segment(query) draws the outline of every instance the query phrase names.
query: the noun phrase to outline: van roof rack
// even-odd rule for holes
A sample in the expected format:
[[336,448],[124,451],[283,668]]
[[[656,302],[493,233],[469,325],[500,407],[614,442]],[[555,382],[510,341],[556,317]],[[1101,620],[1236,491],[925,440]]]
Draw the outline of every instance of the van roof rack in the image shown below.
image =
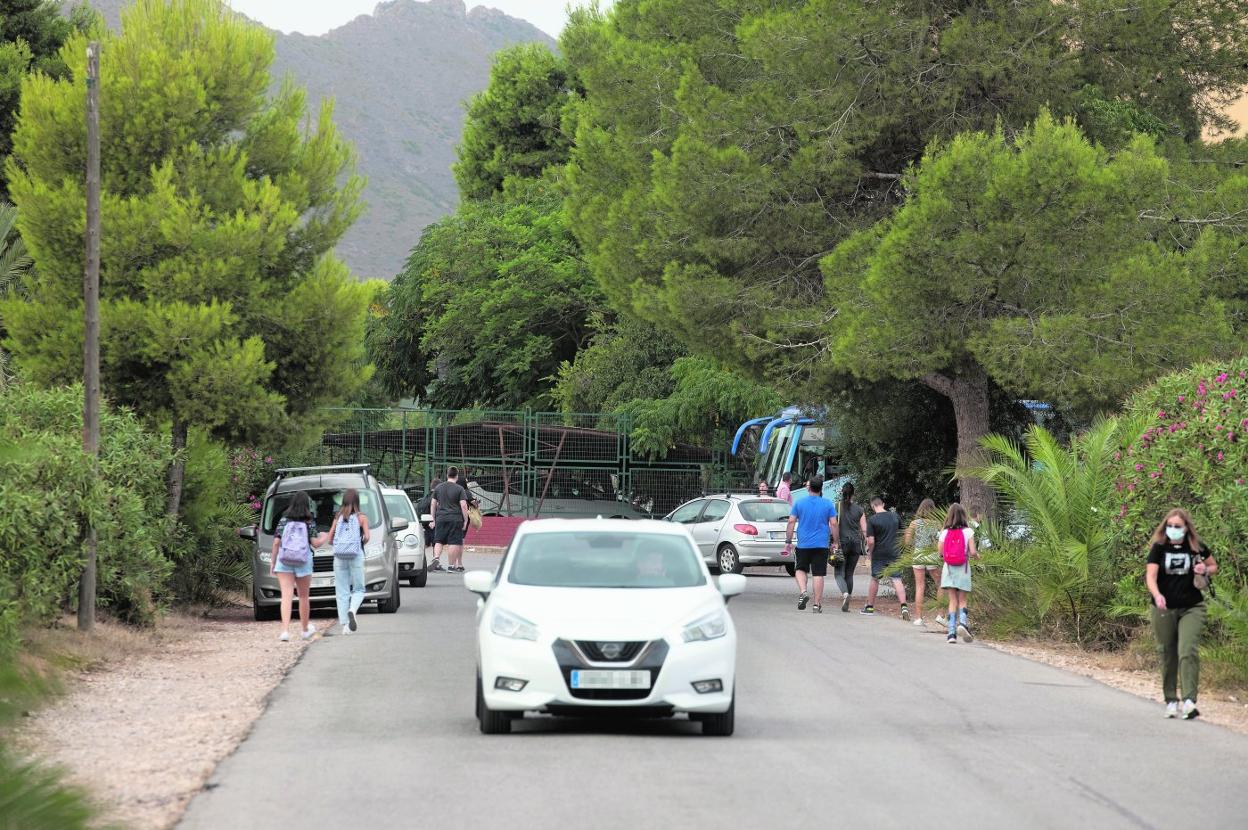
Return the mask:
[[279,479],[296,474],[309,474],[359,471],[368,472],[370,465],[366,463],[362,464],[313,466],[305,467],[280,468],[275,471],[275,478]]

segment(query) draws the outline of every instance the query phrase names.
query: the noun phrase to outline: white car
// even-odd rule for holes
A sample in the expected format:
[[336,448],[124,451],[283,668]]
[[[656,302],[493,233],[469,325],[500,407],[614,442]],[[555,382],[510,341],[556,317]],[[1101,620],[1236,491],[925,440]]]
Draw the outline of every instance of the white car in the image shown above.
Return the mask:
[[428,579],[428,569],[422,525],[417,519],[413,505],[405,491],[393,488],[383,488],[382,493],[389,515],[393,518],[402,518],[408,521],[408,528],[398,535],[398,551],[397,558],[399,578],[408,582],[410,587],[425,587]]
[[682,712],[701,723],[703,735],[731,735],[734,729],[736,632],[725,604],[745,589],[745,576],[724,573],[715,584],[687,529],[664,521],[613,519],[549,520],[522,523],[496,572],[474,571],[464,574],[465,587],[482,597],[478,611],[477,717],[483,734],[504,733],[527,711],[558,715],[619,714],[660,717]]

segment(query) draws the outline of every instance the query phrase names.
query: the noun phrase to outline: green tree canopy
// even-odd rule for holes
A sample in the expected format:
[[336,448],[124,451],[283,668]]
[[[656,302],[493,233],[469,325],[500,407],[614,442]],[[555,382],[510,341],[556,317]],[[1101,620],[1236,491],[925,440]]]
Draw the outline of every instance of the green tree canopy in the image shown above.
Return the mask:
[[963,499],[986,508],[988,496],[967,470],[982,465],[977,443],[989,430],[989,378],[1017,396],[1108,407],[1140,382],[1227,346],[1232,332],[1225,306],[1181,255],[1155,246],[1140,216],[1165,188],[1169,165],[1142,136],[1115,157],[1088,143],[1076,126],[1044,116],[1012,142],[1001,133],[970,132],[931,152],[906,180],[907,201],[893,217],[850,238],[823,262],[830,295],[845,298],[838,312],[838,335],[829,362],[863,377],[916,378],[951,400],[957,422]]
[[[73,31],[86,29],[94,19],[94,15],[83,5],[75,6],[70,18],[61,15],[61,4],[52,0],[0,0],[0,160],[6,158],[12,150],[11,136],[19,109],[22,81],[33,70],[55,77],[66,77],[68,69],[60,54],[61,48]],[[0,199],[7,199],[7,178],[0,172]]]
[[549,394],[557,369],[589,341],[591,311],[601,305],[601,297],[564,222],[558,188],[550,179],[516,179],[507,192],[494,199],[465,202],[455,214],[428,228],[389,292],[384,313],[370,327],[370,350],[378,361],[379,378],[393,395],[424,398],[441,407],[489,406],[506,408],[549,407]]
[[[829,365],[819,358],[836,338],[836,309],[843,299],[827,293],[817,261],[846,237],[890,213],[902,201],[901,176],[932,141],[1000,125],[1006,136],[1015,136],[1047,106],[1059,116],[1085,116],[1109,136],[1124,122],[1155,125],[1160,132],[1194,139],[1204,127],[1225,126],[1220,107],[1248,84],[1248,2],[1143,0],[1126,11],[1110,0],[1007,0],[877,3],[864,0],[619,0],[607,14],[586,9],[575,13],[560,43],[585,97],[575,105],[569,220],[612,304],[669,326],[685,343],[745,365],[781,366],[784,372]],[[1107,112],[1102,102],[1128,104],[1131,112]]]
[[564,164],[571,143],[561,126],[562,113],[572,91],[568,70],[563,60],[541,44],[523,44],[500,51],[495,57],[488,87],[471,100],[454,170],[461,194],[465,199],[484,199],[502,191],[504,181],[510,177],[538,178],[548,166]]
[[[212,0],[141,0],[125,12],[119,36],[97,28],[92,35],[101,40],[102,230],[101,296],[103,389],[112,400],[172,426],[173,446],[180,450],[191,424],[234,438],[287,436],[312,410],[346,396],[367,379],[361,344],[367,293],[330,252],[357,214],[361,180],[353,174],[353,150],[338,136],[327,104],[309,133],[304,93],[289,84],[268,98],[273,36]],[[0,305],[9,334],[6,344],[32,381],[63,384],[81,375],[85,138],[84,116],[86,36],[77,33],[60,52],[70,74],[62,79],[36,72],[23,82],[21,111],[7,168],[21,232],[37,268],[26,301],[10,300]],[[176,513],[180,497],[181,463],[170,472],[170,509]]]

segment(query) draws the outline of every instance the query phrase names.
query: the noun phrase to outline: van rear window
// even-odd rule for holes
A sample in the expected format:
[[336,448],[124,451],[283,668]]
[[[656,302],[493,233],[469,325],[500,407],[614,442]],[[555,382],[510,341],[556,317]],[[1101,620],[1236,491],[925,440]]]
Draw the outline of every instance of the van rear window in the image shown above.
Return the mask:
[[[341,506],[342,489],[306,490],[311,499],[318,532],[328,531],[332,523],[335,514]],[[265,534],[273,534],[279,522],[297,491],[289,491],[275,494],[267,500],[264,507],[262,526]],[[361,508],[367,518],[370,527],[380,527],[381,519],[379,500],[371,490],[359,489]]]

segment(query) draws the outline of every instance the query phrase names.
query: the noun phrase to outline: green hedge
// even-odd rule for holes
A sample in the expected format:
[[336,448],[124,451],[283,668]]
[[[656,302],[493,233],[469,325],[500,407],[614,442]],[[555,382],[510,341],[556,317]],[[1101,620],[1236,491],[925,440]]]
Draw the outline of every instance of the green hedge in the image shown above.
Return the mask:
[[14,648],[21,624],[46,622],[74,604],[83,561],[82,533],[89,517],[98,531],[98,587],[100,603],[125,621],[143,624],[153,620],[172,567],[163,553],[170,537],[170,524],[165,516],[165,477],[170,458],[168,444],[142,426],[132,413],[105,409],[101,419],[100,479],[93,483],[89,461],[82,451],[82,390],[77,387],[53,390],[14,385],[0,395],[0,571],[0,651]]

